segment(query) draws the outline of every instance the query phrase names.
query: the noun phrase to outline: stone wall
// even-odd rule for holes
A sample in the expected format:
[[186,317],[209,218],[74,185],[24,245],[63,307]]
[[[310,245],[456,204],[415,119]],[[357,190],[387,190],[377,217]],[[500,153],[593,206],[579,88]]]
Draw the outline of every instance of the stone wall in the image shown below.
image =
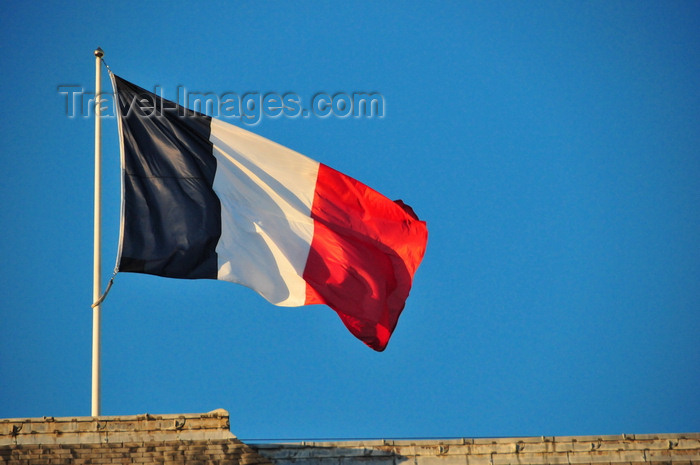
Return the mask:
[[632,435],[556,437],[499,438],[434,440],[387,440],[320,442],[309,442],[294,444],[267,444],[251,445],[261,455],[268,458],[276,465],[446,465],[555,464],[611,464],[632,465],[672,463],[676,465],[700,464],[700,433],[686,434]]
[[207,414],[56,418],[50,417],[27,419],[0,419],[0,465],[135,464],[200,465],[398,465],[605,464],[636,465],[649,464],[700,465],[700,433],[643,435],[459,439],[345,441],[256,444],[244,444],[229,432],[229,414],[224,410],[216,410]]
[[205,414],[175,415],[148,415],[109,417],[44,418],[36,419],[0,419],[0,464],[16,465],[125,464],[155,464],[174,465],[197,464],[236,465],[272,465],[269,461],[241,442],[229,431],[229,414],[224,410],[218,410]]

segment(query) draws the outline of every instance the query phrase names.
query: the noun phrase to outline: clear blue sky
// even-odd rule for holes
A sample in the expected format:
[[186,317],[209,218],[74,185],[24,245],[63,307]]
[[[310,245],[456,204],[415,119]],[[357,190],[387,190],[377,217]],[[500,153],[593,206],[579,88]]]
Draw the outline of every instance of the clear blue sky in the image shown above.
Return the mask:
[[[103,414],[204,412],[223,407],[231,412],[231,431],[242,438],[299,438],[572,435],[700,431],[700,5],[697,1],[485,2],[358,2],[81,2],[37,6],[29,2],[9,1],[0,20],[3,101],[0,134],[3,180],[0,184],[0,417],[81,416],[90,414],[93,119],[67,117],[62,84],[94,90],[94,48],[101,45],[109,65],[118,75],[149,89],[159,84],[166,98],[176,99],[177,86],[216,93],[295,92],[307,104],[316,93],[380,92],[385,100],[384,118],[296,117],[265,118],[251,130],[351,175],[392,198],[402,198],[428,223],[430,243],[404,312],[386,352],[376,353],[351,336],[327,307],[278,308],[248,289],[224,282],[171,280],[136,274],[120,274],[103,308]],[[104,281],[108,279],[116,254],[119,205],[118,138],[114,118],[104,123]]]

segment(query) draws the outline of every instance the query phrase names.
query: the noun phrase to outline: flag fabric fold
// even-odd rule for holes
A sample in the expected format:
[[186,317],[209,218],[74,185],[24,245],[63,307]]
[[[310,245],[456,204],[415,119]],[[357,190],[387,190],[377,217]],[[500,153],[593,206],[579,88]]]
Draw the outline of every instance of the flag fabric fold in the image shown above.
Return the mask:
[[416,270],[423,257],[427,241],[427,227],[403,201],[393,201],[352,178],[292,150],[246,130],[183,107],[111,74],[116,97],[122,153],[122,209],[118,270],[176,278],[224,280],[248,286],[274,305],[289,306],[324,304],[335,310],[350,332],[376,351],[384,350],[405,305]]

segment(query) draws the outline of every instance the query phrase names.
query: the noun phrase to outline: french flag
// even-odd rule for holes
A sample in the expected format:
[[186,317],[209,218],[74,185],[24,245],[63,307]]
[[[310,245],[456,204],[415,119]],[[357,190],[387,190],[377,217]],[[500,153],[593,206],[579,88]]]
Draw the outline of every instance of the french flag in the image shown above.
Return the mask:
[[384,350],[402,312],[427,244],[427,227],[403,201],[393,201],[352,178],[292,150],[243,129],[177,105],[110,73],[116,94],[121,147],[122,179],[122,204],[118,270],[176,278],[225,280],[249,287],[276,306],[324,304],[335,310],[350,332],[374,350]]

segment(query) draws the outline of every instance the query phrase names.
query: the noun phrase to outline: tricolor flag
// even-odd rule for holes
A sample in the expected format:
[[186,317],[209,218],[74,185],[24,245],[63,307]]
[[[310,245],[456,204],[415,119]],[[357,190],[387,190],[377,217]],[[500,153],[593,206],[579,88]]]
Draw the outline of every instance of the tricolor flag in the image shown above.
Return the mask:
[[121,145],[122,181],[122,207],[118,270],[176,278],[207,278],[229,281],[247,286],[276,306],[324,304],[335,310],[351,333],[377,351],[384,351],[406,302],[415,272],[423,257],[427,240],[427,227],[405,203],[390,200],[352,178],[292,150],[250,132],[177,105],[110,73],[116,94]]

